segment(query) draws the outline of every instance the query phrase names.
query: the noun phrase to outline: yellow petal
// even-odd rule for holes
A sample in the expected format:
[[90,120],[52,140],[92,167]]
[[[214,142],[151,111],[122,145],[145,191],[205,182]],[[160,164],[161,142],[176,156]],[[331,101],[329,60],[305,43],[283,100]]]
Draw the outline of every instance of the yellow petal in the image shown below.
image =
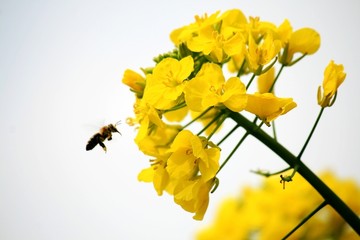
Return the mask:
[[150,168],[146,168],[141,171],[138,175],[138,181],[148,182],[152,182],[153,180],[154,175],[154,171],[152,167],[148,167]]
[[320,37],[319,33],[314,30],[315,29],[307,28],[302,28],[292,33],[291,37],[289,41],[289,54],[297,53],[297,52],[310,55],[313,54],[319,49],[321,40]]
[[272,93],[266,93],[262,94],[257,93],[253,94],[248,94],[248,102],[245,110],[250,112],[256,115],[268,125],[272,121],[276,119],[277,117],[286,113],[295,107],[296,107],[296,103],[290,98],[279,98],[275,97]]

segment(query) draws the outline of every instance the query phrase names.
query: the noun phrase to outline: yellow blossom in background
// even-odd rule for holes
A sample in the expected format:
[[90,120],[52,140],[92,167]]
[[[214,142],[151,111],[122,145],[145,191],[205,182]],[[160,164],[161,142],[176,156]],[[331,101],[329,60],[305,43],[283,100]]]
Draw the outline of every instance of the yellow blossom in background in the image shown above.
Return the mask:
[[247,33],[246,37],[248,38],[250,34],[257,43],[259,43],[263,37],[264,38],[268,33],[272,35],[274,39],[278,39],[277,36],[277,29],[276,25],[270,22],[260,20],[260,17],[256,16],[257,17],[249,17],[249,22],[246,29]]
[[[273,67],[272,66],[269,70],[259,76],[258,79],[257,83],[258,87],[258,92],[261,93],[268,93],[274,82],[275,78],[275,68]],[[273,88],[271,92],[275,91],[273,90]]]
[[273,38],[273,35],[269,32],[270,33],[266,34],[262,42],[258,44],[255,41],[255,40],[251,34],[249,35],[249,39],[247,55],[246,55],[250,70],[253,72],[257,73],[263,66],[271,62],[274,58],[279,52],[281,48],[281,41]]
[[179,122],[183,120],[187,115],[189,111],[188,107],[186,106],[184,106],[180,108],[175,110],[169,111],[168,111],[163,114],[165,118],[171,122]]
[[170,36],[173,42],[178,46],[182,43],[186,43],[187,47],[194,52],[201,52],[214,62],[221,63],[226,61],[230,57],[243,51],[244,46],[244,39],[241,31],[239,30],[243,29],[247,21],[243,13],[238,8],[224,12],[221,16],[218,16],[219,12],[212,14],[208,18],[206,14],[203,18],[196,16],[196,22],[173,31]]
[[229,72],[233,73],[238,72],[246,61],[245,48],[244,51],[238,54],[232,56],[229,60],[227,64],[227,69],[228,67]]
[[221,28],[220,30],[224,36],[229,37],[227,36],[231,36],[235,33],[239,32],[243,32],[246,27],[248,23],[246,17],[242,11],[238,9],[232,9],[224,12],[221,17]]
[[194,62],[191,56],[187,56],[189,57],[184,58],[179,61],[173,58],[166,58],[161,61],[153,70],[153,74],[147,75],[147,79],[146,86],[144,92],[144,97],[148,103],[158,109],[168,109],[178,104],[179,103],[178,99],[182,94],[185,86],[184,82],[189,76],[193,70]]
[[[242,29],[239,30],[242,33],[245,40],[246,46],[241,52],[232,56],[228,62],[227,66],[229,71],[233,73],[238,71],[242,68],[243,73],[254,72],[258,70],[260,73],[261,67],[260,65],[264,65],[269,62],[268,58],[273,59],[276,55],[280,48],[281,43],[277,38],[277,30],[275,25],[269,22],[260,21],[260,17],[249,17],[249,22],[242,25]],[[267,38],[266,45],[263,45],[264,41],[263,40],[267,35],[272,36]],[[271,42],[270,39],[274,40],[275,44],[274,46],[270,46]]]
[[[230,197],[224,200],[219,207],[214,220],[209,226],[199,231],[196,235],[196,240],[214,240],[223,239],[227,240],[250,239],[268,240],[269,239],[281,239],[317,206],[323,201],[320,195],[300,176],[296,175],[294,181],[284,190],[279,185],[278,179],[270,178],[265,179],[263,184],[258,187],[245,187],[239,197]],[[305,224],[294,232],[289,239],[325,240],[328,239],[342,239],[347,240],[358,239],[357,235],[353,230],[352,232],[344,221],[330,206],[326,206],[315,215]],[[360,213],[360,187],[356,185],[354,181],[348,180],[341,180],[337,178],[330,172],[320,173],[320,178],[324,180],[355,212]]]
[[206,63],[192,80],[188,82],[185,90],[185,100],[190,110],[201,112],[211,106],[215,106],[219,104],[223,104],[231,110],[236,112],[244,109],[247,101],[246,90],[244,85],[238,77],[230,77],[226,82],[221,68],[219,65],[212,63]]
[[331,60],[324,72],[324,78],[322,86],[323,88],[323,93],[321,93],[321,88],[319,85],[318,92],[318,104],[322,107],[327,107],[332,105],[331,101],[336,93],[338,88],[342,83],[345,80],[346,74],[344,71],[344,68],[342,64],[335,64],[333,60]]
[[265,93],[263,94],[257,93],[253,94],[248,94],[248,101],[245,110],[254,114],[262,120],[265,124],[269,126],[271,121],[275,120],[277,117],[286,113],[295,107],[296,107],[296,103],[290,98],[279,98],[275,96],[271,93]]
[[170,38],[175,45],[178,46],[182,43],[185,43],[200,31],[201,31],[216,24],[219,20],[218,16],[220,12],[221,11],[217,11],[209,16],[206,14],[202,17],[201,17],[197,15],[195,17],[195,22],[177,29],[173,30],[170,35]]

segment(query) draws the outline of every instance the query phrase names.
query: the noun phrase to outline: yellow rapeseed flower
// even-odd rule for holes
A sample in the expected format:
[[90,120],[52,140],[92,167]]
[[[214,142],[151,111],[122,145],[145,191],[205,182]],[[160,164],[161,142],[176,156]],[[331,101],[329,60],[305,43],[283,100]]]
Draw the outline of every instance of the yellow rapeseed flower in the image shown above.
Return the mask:
[[213,144],[209,143],[206,138],[197,136],[192,133],[188,130],[182,130],[176,137],[173,142],[169,151],[171,154],[167,162],[167,169],[171,178],[176,179],[182,180],[187,180],[193,178],[197,173],[199,171],[205,181],[207,181],[215,176],[219,168],[220,149],[216,147],[212,147]]
[[231,37],[227,38],[223,34],[216,31],[206,31],[201,33],[197,36],[188,41],[188,47],[191,51],[196,52],[201,52],[214,62],[218,63],[222,63],[226,61],[230,57],[237,54],[241,53],[245,47],[244,39],[241,33],[234,33]]
[[243,30],[247,22],[243,13],[237,9],[233,9],[225,12],[220,16],[218,16],[219,12],[213,14],[208,17],[207,15],[201,18],[196,16],[196,22],[173,31],[170,36],[173,42],[178,46],[182,43],[185,43],[189,50],[196,52],[201,52],[214,62],[221,63],[225,62],[230,57],[243,51],[244,47],[244,38],[241,30]]
[[248,62],[249,67],[252,72],[257,73],[264,66],[272,61],[276,56],[279,52],[281,48],[281,41],[277,39],[274,39],[272,32],[268,32],[265,36],[263,40],[258,45],[252,35],[253,34],[249,34],[248,46],[248,50],[246,53],[246,58]]
[[231,77],[226,82],[221,68],[219,65],[212,63],[205,63],[196,76],[188,82],[184,91],[185,93],[185,100],[190,110],[200,112],[211,106],[215,106],[221,103],[231,110],[237,112],[243,110],[245,107],[247,99],[246,92],[246,88],[239,78],[235,77]]
[[148,168],[143,169],[138,175],[138,179],[139,181],[148,182],[153,182],[153,185],[158,195],[161,196],[168,185],[169,183],[169,175],[165,168],[166,164],[166,157],[162,157],[164,158],[159,158],[151,160],[151,166]]
[[291,34],[284,52],[282,57],[280,57],[280,62],[283,64],[288,65],[292,62],[294,54],[298,53],[310,55],[315,53],[319,49],[321,41],[320,34],[313,29],[309,28],[302,28],[298,30],[295,30],[297,31],[291,33]]
[[202,17],[201,17],[197,15],[195,17],[195,22],[177,29],[173,30],[170,35],[170,38],[175,45],[178,46],[182,43],[185,43],[195,35],[196,36],[197,35],[199,31],[203,31],[203,29],[207,29],[215,24],[221,20],[218,17],[220,11],[217,11],[209,16],[206,14]]
[[135,118],[127,120],[130,124],[131,125],[140,124],[140,126],[138,130],[138,133],[135,139],[135,142],[138,143],[144,138],[148,135],[149,130],[155,126],[162,128],[166,126],[165,125],[160,116],[157,110],[147,102],[146,103],[146,99],[142,98],[143,99],[136,99],[136,103],[134,104],[134,108]]
[[319,85],[318,92],[318,104],[322,107],[326,107],[330,106],[334,103],[331,101],[336,93],[338,88],[342,83],[345,80],[346,74],[344,71],[344,68],[342,64],[335,64],[333,60],[331,60],[324,72],[324,78],[322,86],[323,88],[323,93],[321,92],[321,88]]
[[207,209],[209,202],[209,193],[212,188],[214,184],[214,178],[206,181],[203,177],[199,176],[194,179],[185,181],[182,181],[178,184],[176,186],[174,190],[174,199],[175,203],[179,204],[183,209],[189,212],[195,213],[192,219],[198,220],[202,220]]
[[294,102],[292,98],[279,98],[275,96],[271,93],[263,93],[265,94],[256,93],[254,94],[248,94],[248,101],[245,110],[254,114],[262,120],[266,125],[270,126],[270,122],[276,119],[277,117],[286,113],[298,105]]
[[194,62],[191,56],[189,56],[184,58],[179,61],[173,58],[165,58],[158,64],[155,67],[152,74],[148,74],[147,77],[146,86],[144,92],[144,97],[148,103],[155,107],[155,108],[164,110],[169,109],[179,103],[178,101],[182,94],[185,86],[184,82],[189,76],[193,70]]

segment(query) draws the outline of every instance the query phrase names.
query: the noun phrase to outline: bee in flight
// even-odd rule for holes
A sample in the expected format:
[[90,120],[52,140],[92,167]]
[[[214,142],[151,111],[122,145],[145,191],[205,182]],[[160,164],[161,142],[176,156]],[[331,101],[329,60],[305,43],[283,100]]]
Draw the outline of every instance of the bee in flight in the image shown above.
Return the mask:
[[105,144],[103,142],[106,140],[110,141],[111,139],[112,141],[112,133],[115,132],[119,133],[121,136],[121,133],[117,130],[116,126],[120,124],[120,121],[115,124],[110,124],[101,128],[98,133],[95,134],[91,137],[86,146],[86,150],[88,151],[91,150],[98,144],[102,147],[105,152],[107,151]]

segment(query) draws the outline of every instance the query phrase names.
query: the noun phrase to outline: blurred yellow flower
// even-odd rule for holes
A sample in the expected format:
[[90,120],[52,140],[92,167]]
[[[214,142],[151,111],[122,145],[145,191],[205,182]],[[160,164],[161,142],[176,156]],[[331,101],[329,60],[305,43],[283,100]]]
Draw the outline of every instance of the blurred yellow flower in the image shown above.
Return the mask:
[[189,111],[188,107],[186,105],[178,109],[170,111],[168,111],[163,114],[166,119],[171,122],[179,122],[183,120],[187,115]]
[[[196,240],[211,240],[224,239],[228,240],[249,239],[257,239],[261,240],[276,239],[281,239],[297,225],[304,218],[320,204],[323,200],[319,194],[301,176],[297,175],[294,180],[285,191],[279,185],[278,179],[270,178],[265,179],[263,183],[260,187],[245,187],[239,197],[230,197],[224,200],[219,207],[213,223],[198,232],[196,236]],[[342,239],[347,240],[358,239],[358,236],[330,206],[327,206],[322,209],[300,228],[292,234],[290,239],[324,240],[327,239]],[[360,187],[356,185],[354,181],[348,180],[341,180],[337,178],[330,172],[326,172],[318,175],[357,213],[360,214]]]
[[271,121],[275,120],[277,117],[286,113],[297,106],[295,102],[294,102],[292,98],[279,98],[275,96],[271,93],[265,93],[263,94],[257,93],[253,94],[248,94],[248,101],[245,110],[254,114],[262,120],[265,124],[269,126]]
[[318,104],[322,107],[327,107],[332,105],[333,104],[331,101],[336,93],[338,88],[346,78],[346,73],[344,72],[344,68],[342,64],[335,64],[333,60],[331,60],[324,72],[324,78],[322,86],[323,88],[323,93],[321,92],[321,88],[319,85],[318,92]]
[[275,68],[273,67],[272,66],[269,70],[259,76],[258,77],[257,86],[258,84],[258,91],[259,93],[263,93],[274,92],[274,89],[271,90],[273,91],[269,91],[273,84],[275,79]]

